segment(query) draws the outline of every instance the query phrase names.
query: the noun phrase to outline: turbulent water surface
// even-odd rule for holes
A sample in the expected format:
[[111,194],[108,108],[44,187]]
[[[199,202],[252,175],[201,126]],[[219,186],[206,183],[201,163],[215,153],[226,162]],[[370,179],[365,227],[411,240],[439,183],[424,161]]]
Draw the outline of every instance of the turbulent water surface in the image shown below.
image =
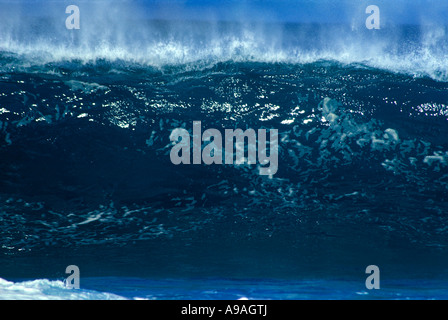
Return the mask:
[[[336,25],[180,22],[152,21],[138,24],[139,28],[120,29],[115,33],[101,35],[81,30],[79,34],[54,33],[54,37],[44,37],[54,26],[52,21],[44,20],[42,28],[35,28],[32,35],[11,23],[0,39],[0,277],[15,280],[45,278],[62,280],[66,265],[77,264],[88,285],[82,292],[67,292],[61,281],[0,282],[0,296],[23,298],[32,291],[35,298],[236,298],[246,297],[291,299],[312,297],[331,298],[443,298],[447,271],[448,219],[448,74],[445,27],[396,26],[375,31]],[[279,129],[278,171],[272,176],[259,175],[259,165],[172,165],[170,133],[177,127],[192,131],[193,121],[201,121],[203,129]],[[364,285],[366,265],[377,264],[389,289],[369,297]],[[197,284],[200,277],[211,277],[205,285]]]

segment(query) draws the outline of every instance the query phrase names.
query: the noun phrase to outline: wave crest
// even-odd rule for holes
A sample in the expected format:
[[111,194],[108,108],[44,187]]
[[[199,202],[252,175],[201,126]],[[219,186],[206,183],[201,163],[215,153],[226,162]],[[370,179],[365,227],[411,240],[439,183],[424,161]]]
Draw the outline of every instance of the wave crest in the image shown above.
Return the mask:
[[444,81],[448,79],[448,29],[445,25],[431,26],[388,25],[380,30],[367,30],[361,22],[354,24],[314,24],[246,21],[226,22],[221,21],[157,20],[147,19],[126,1],[120,7],[112,12],[102,13],[98,4],[92,6],[91,13],[83,15],[81,30],[69,30],[65,28],[64,15],[49,13],[52,18],[22,16],[22,12],[10,12],[10,16],[0,15],[0,51],[4,57],[11,53],[19,58],[21,67],[27,67],[65,61],[77,60],[83,63],[95,62],[99,60],[114,61],[120,60],[159,68],[169,65],[186,65],[197,68],[224,61],[250,61],[274,63],[310,63],[322,60],[337,61],[346,64],[358,64],[418,76],[425,76]]

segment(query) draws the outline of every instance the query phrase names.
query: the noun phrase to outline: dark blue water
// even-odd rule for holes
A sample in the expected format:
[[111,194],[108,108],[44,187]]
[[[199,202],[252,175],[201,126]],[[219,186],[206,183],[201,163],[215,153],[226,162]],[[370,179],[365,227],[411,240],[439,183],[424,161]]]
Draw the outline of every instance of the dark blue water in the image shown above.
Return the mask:
[[[135,34],[100,43],[92,32],[42,39],[54,25],[45,20],[43,29],[35,30],[35,37],[3,33],[0,60],[0,276],[6,279],[64,279],[66,266],[74,264],[80,267],[83,289],[114,293],[127,298],[192,299],[237,299],[243,297],[263,299],[342,298],[446,298],[447,261],[448,93],[445,27],[402,26],[383,30],[356,30],[348,26],[289,24],[189,23],[152,21],[134,32],[157,31],[151,41],[131,41]],[[278,171],[272,176],[259,175],[258,165],[175,165],[170,162],[171,131],[180,127],[192,132],[193,121],[201,121],[203,129],[279,129]],[[381,268],[382,290],[374,292],[365,289],[365,267],[374,264]],[[60,283],[39,282],[36,295],[66,297]],[[3,297],[11,297],[7,283],[2,283]]]

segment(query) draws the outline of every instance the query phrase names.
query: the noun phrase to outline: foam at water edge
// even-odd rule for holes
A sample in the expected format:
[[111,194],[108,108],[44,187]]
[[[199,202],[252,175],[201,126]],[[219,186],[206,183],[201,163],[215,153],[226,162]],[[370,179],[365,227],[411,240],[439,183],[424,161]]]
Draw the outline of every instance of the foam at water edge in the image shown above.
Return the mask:
[[66,288],[63,282],[58,280],[39,279],[30,281],[18,282],[13,282],[0,278],[0,300],[124,300],[125,298],[114,294],[103,292],[98,292],[90,290],[78,289],[70,289]]

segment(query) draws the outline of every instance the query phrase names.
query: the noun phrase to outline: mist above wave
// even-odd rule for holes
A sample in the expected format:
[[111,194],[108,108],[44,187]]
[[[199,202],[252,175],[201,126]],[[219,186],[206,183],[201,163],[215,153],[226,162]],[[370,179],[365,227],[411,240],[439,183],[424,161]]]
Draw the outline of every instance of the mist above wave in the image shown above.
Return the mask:
[[94,2],[82,8],[80,30],[68,30],[65,25],[67,15],[63,4],[48,6],[44,15],[32,15],[22,6],[11,6],[0,14],[0,51],[3,57],[12,53],[16,60],[9,63],[2,61],[3,68],[36,66],[55,62],[76,60],[85,63],[101,60],[130,62],[158,68],[169,65],[191,65],[201,67],[224,61],[249,61],[279,63],[310,63],[321,60],[337,61],[346,64],[356,64],[419,76],[427,76],[439,80],[446,80],[448,76],[448,28],[443,25],[386,25],[379,30],[366,30],[362,15],[348,23],[292,23],[249,19],[247,14],[231,22],[219,20],[211,15],[200,20],[192,20],[181,14],[173,14],[169,20],[152,19],[147,11],[128,1],[123,1],[108,8],[107,2]]

